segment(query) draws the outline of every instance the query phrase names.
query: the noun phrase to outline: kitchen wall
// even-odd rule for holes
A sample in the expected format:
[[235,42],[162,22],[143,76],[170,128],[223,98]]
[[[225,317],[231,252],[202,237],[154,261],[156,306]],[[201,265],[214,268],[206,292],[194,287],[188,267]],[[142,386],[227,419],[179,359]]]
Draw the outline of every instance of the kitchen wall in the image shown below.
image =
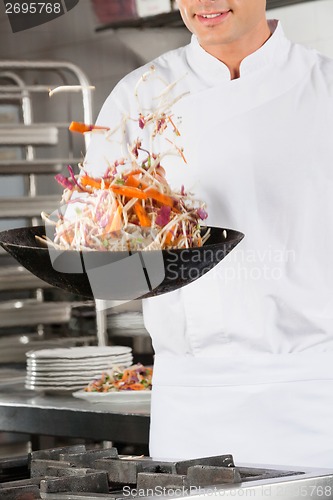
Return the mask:
[[314,48],[333,59],[333,31],[332,27],[333,17],[333,0],[313,0],[313,1],[270,10],[268,12],[268,17],[280,19],[283,24],[284,29],[288,37],[292,40]]

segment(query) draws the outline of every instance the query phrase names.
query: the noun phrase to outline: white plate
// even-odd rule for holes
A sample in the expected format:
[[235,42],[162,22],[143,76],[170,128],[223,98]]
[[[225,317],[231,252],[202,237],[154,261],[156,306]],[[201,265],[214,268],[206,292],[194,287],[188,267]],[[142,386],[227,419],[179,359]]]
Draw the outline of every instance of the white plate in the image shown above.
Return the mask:
[[150,402],[151,398],[151,390],[135,391],[129,391],[107,392],[103,393],[97,392],[87,392],[83,390],[76,391],[72,395],[76,398],[83,399],[92,403],[127,403],[131,402],[135,403],[144,402]]
[[83,381],[72,380],[58,381],[49,381],[51,380],[45,381],[38,381],[27,379],[26,379],[25,383],[26,385],[35,386],[41,387],[41,388],[46,386],[54,389],[66,387],[71,387],[75,386],[78,389],[83,389],[91,382]]
[[82,385],[78,385],[58,386],[57,387],[53,386],[49,386],[45,385],[45,386],[26,383],[25,388],[29,390],[33,390],[39,392],[47,392],[56,394],[57,393],[72,393],[75,391],[79,391],[77,390],[82,389]]
[[[111,370],[112,368],[108,368],[98,369],[100,368],[86,369],[82,368],[82,370],[59,370],[53,371],[55,370],[41,371],[32,369],[28,367],[26,371],[26,374],[31,377],[39,377],[43,378],[48,377],[58,378],[65,377],[78,377],[93,378],[96,376],[101,377],[102,373]],[[129,364],[126,366],[130,366]]]
[[66,362],[43,362],[43,363],[27,361],[27,369],[40,372],[61,371],[74,371],[99,370],[102,372],[103,370],[110,369],[115,366],[131,366],[133,359],[132,355],[128,355],[115,360],[113,359],[107,359],[102,361],[94,362],[92,360],[85,362],[77,362],[69,360]]
[[120,356],[116,357],[111,356],[109,357],[87,358],[79,359],[39,359],[27,359],[27,364],[33,366],[37,366],[44,367],[56,365],[67,366],[86,366],[88,363],[95,366],[107,363],[118,364],[127,359],[131,358],[133,356],[130,354]]
[[51,376],[53,375],[43,377],[39,376],[35,376],[27,373],[26,381],[30,383],[47,383],[50,385],[56,385],[64,383],[79,383],[83,385],[88,385],[94,378],[99,379],[101,374],[99,372],[98,374],[77,376],[70,376],[65,375],[61,376]]
[[122,355],[126,353],[130,353],[132,349],[126,346],[84,346],[80,347],[61,348],[36,350],[27,352],[26,355],[28,358],[49,360],[60,359],[73,359],[109,357],[109,356]]

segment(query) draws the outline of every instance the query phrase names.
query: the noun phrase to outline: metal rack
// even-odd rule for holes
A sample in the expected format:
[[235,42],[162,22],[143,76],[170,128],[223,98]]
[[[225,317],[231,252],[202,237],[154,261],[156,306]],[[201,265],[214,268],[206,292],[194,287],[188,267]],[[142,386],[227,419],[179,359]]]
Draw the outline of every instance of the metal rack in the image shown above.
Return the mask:
[[[0,159],[0,178],[17,175],[24,186],[24,195],[5,197],[0,198],[0,220],[15,225],[15,219],[23,220],[28,224],[39,224],[41,211],[52,213],[59,205],[61,193],[53,193],[55,183],[51,178],[44,188],[45,193],[39,193],[40,176],[49,176],[61,172],[68,163],[77,164],[82,158],[76,158],[73,143],[66,133],[70,119],[66,115],[69,96],[73,96],[73,89],[81,94],[80,109],[75,110],[75,119],[81,119],[87,123],[92,123],[92,102],[91,89],[87,78],[80,68],[68,62],[34,61],[9,61],[0,61],[0,111],[3,106],[12,106],[18,110],[19,121],[12,123],[0,124],[0,149],[19,152],[14,157]],[[1,250],[0,255],[0,292],[7,297],[0,304],[0,327],[36,326],[38,333],[43,334],[43,325],[64,324],[68,323],[71,316],[72,298],[63,297],[59,300],[45,301],[44,295],[49,286],[15,263],[6,261],[7,255]],[[49,90],[60,85],[64,87],[66,99],[62,96],[65,117],[60,122],[33,120],[41,98],[45,100]],[[54,149],[61,150],[61,155],[54,156]],[[23,299],[18,301],[16,296],[23,292]],[[12,300],[8,300],[13,292],[16,298]],[[84,149],[87,145],[89,139],[85,137]]]

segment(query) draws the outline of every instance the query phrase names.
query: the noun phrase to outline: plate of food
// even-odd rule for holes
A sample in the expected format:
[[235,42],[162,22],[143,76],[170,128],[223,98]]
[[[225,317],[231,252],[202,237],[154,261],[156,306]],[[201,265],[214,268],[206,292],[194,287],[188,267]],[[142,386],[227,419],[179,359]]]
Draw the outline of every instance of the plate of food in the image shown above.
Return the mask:
[[83,390],[79,390],[71,394],[76,398],[85,400],[91,403],[149,403],[151,399],[151,390],[135,391],[129,391],[109,392],[105,393],[101,392],[86,392]]
[[110,370],[104,372],[97,378],[93,380],[82,390],[77,391],[72,394],[75,398],[83,399],[92,403],[106,403],[110,402],[114,403],[145,402],[150,402],[151,397],[152,379],[152,375],[153,371],[151,367],[146,367],[139,363],[128,367],[115,367]]

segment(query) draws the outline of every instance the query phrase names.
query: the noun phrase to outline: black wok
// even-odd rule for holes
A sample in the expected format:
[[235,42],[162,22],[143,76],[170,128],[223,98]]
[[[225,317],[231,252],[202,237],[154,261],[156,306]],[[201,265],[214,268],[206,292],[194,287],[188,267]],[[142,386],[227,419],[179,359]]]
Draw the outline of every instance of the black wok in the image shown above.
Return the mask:
[[205,245],[199,248],[136,252],[130,253],[126,252],[88,251],[84,252],[56,250],[45,246],[34,237],[45,235],[45,226],[36,226],[8,230],[0,233],[0,245],[21,264],[35,275],[50,284],[76,294],[95,299],[113,300],[128,300],[151,297],[175,290],[188,284],[202,276],[220,262],[242,239],[244,235],[237,231],[215,227],[211,227],[211,234]]

